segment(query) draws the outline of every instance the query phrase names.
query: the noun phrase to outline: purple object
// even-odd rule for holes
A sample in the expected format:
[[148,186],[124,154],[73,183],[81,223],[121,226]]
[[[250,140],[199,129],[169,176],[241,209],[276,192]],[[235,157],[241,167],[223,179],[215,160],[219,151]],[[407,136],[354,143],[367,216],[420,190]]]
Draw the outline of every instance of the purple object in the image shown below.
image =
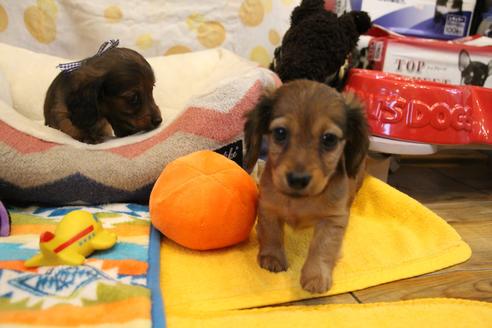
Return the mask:
[[10,223],[11,225],[9,213],[6,208],[2,202],[0,200],[0,237],[8,236],[10,233]]

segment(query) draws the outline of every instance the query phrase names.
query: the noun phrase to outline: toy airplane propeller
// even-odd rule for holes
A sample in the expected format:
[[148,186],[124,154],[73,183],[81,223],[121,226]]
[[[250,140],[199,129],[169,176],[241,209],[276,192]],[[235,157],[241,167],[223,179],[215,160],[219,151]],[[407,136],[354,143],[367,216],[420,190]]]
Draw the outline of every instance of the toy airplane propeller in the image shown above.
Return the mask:
[[56,228],[55,234],[48,231],[40,235],[40,248],[41,252],[25,262],[26,267],[48,266],[61,265],[81,265],[85,260],[86,256],[90,255],[95,250],[101,250],[110,248],[117,242],[117,235],[113,232],[103,229],[101,222],[93,215],[89,211],[77,210],[66,214]]

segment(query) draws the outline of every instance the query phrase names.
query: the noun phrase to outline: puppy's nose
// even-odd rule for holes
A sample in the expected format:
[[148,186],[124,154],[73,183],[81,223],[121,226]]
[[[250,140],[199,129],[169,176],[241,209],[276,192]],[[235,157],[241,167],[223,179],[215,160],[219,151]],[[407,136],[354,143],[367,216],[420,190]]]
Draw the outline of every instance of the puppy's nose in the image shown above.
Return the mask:
[[152,120],[152,124],[156,127],[160,125],[162,121],[162,118],[160,117],[153,117]]
[[304,189],[309,183],[312,177],[308,174],[303,172],[290,172],[288,173],[287,174],[287,181],[289,186],[294,189],[299,190]]

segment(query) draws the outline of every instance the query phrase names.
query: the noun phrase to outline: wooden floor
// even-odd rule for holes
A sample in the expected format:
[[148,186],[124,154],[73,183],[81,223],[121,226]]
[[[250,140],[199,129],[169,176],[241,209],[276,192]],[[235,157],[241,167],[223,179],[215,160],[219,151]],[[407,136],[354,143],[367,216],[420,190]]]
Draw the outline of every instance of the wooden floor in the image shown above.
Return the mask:
[[437,272],[386,284],[351,293],[291,303],[301,305],[335,303],[364,303],[434,297],[453,297],[492,302],[492,163],[490,153],[463,151],[441,152],[431,157],[407,157],[399,159],[399,168],[388,176],[388,183],[418,200],[434,211],[452,225],[473,250],[472,258],[466,262]]

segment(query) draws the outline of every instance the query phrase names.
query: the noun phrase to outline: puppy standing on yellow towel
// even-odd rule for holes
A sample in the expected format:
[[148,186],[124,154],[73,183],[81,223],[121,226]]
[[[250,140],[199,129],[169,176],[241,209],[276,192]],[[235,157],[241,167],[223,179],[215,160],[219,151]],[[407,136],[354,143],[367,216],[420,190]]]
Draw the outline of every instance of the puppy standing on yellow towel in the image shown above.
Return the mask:
[[260,181],[260,193],[257,228],[259,244],[258,262],[261,267],[273,272],[285,271],[288,266],[284,249],[283,230],[285,222],[295,228],[314,226],[314,233],[301,274],[301,284],[304,289],[313,293],[322,293],[330,289],[332,282],[332,271],[336,261],[348,222],[351,204],[362,182],[365,160],[369,145],[367,124],[362,107],[353,95],[343,95],[321,83],[304,80],[298,80],[283,85],[270,96],[265,96],[254,110],[248,114],[245,126],[246,156],[246,165],[251,170],[258,158],[263,135],[268,135],[268,154],[264,172]]

